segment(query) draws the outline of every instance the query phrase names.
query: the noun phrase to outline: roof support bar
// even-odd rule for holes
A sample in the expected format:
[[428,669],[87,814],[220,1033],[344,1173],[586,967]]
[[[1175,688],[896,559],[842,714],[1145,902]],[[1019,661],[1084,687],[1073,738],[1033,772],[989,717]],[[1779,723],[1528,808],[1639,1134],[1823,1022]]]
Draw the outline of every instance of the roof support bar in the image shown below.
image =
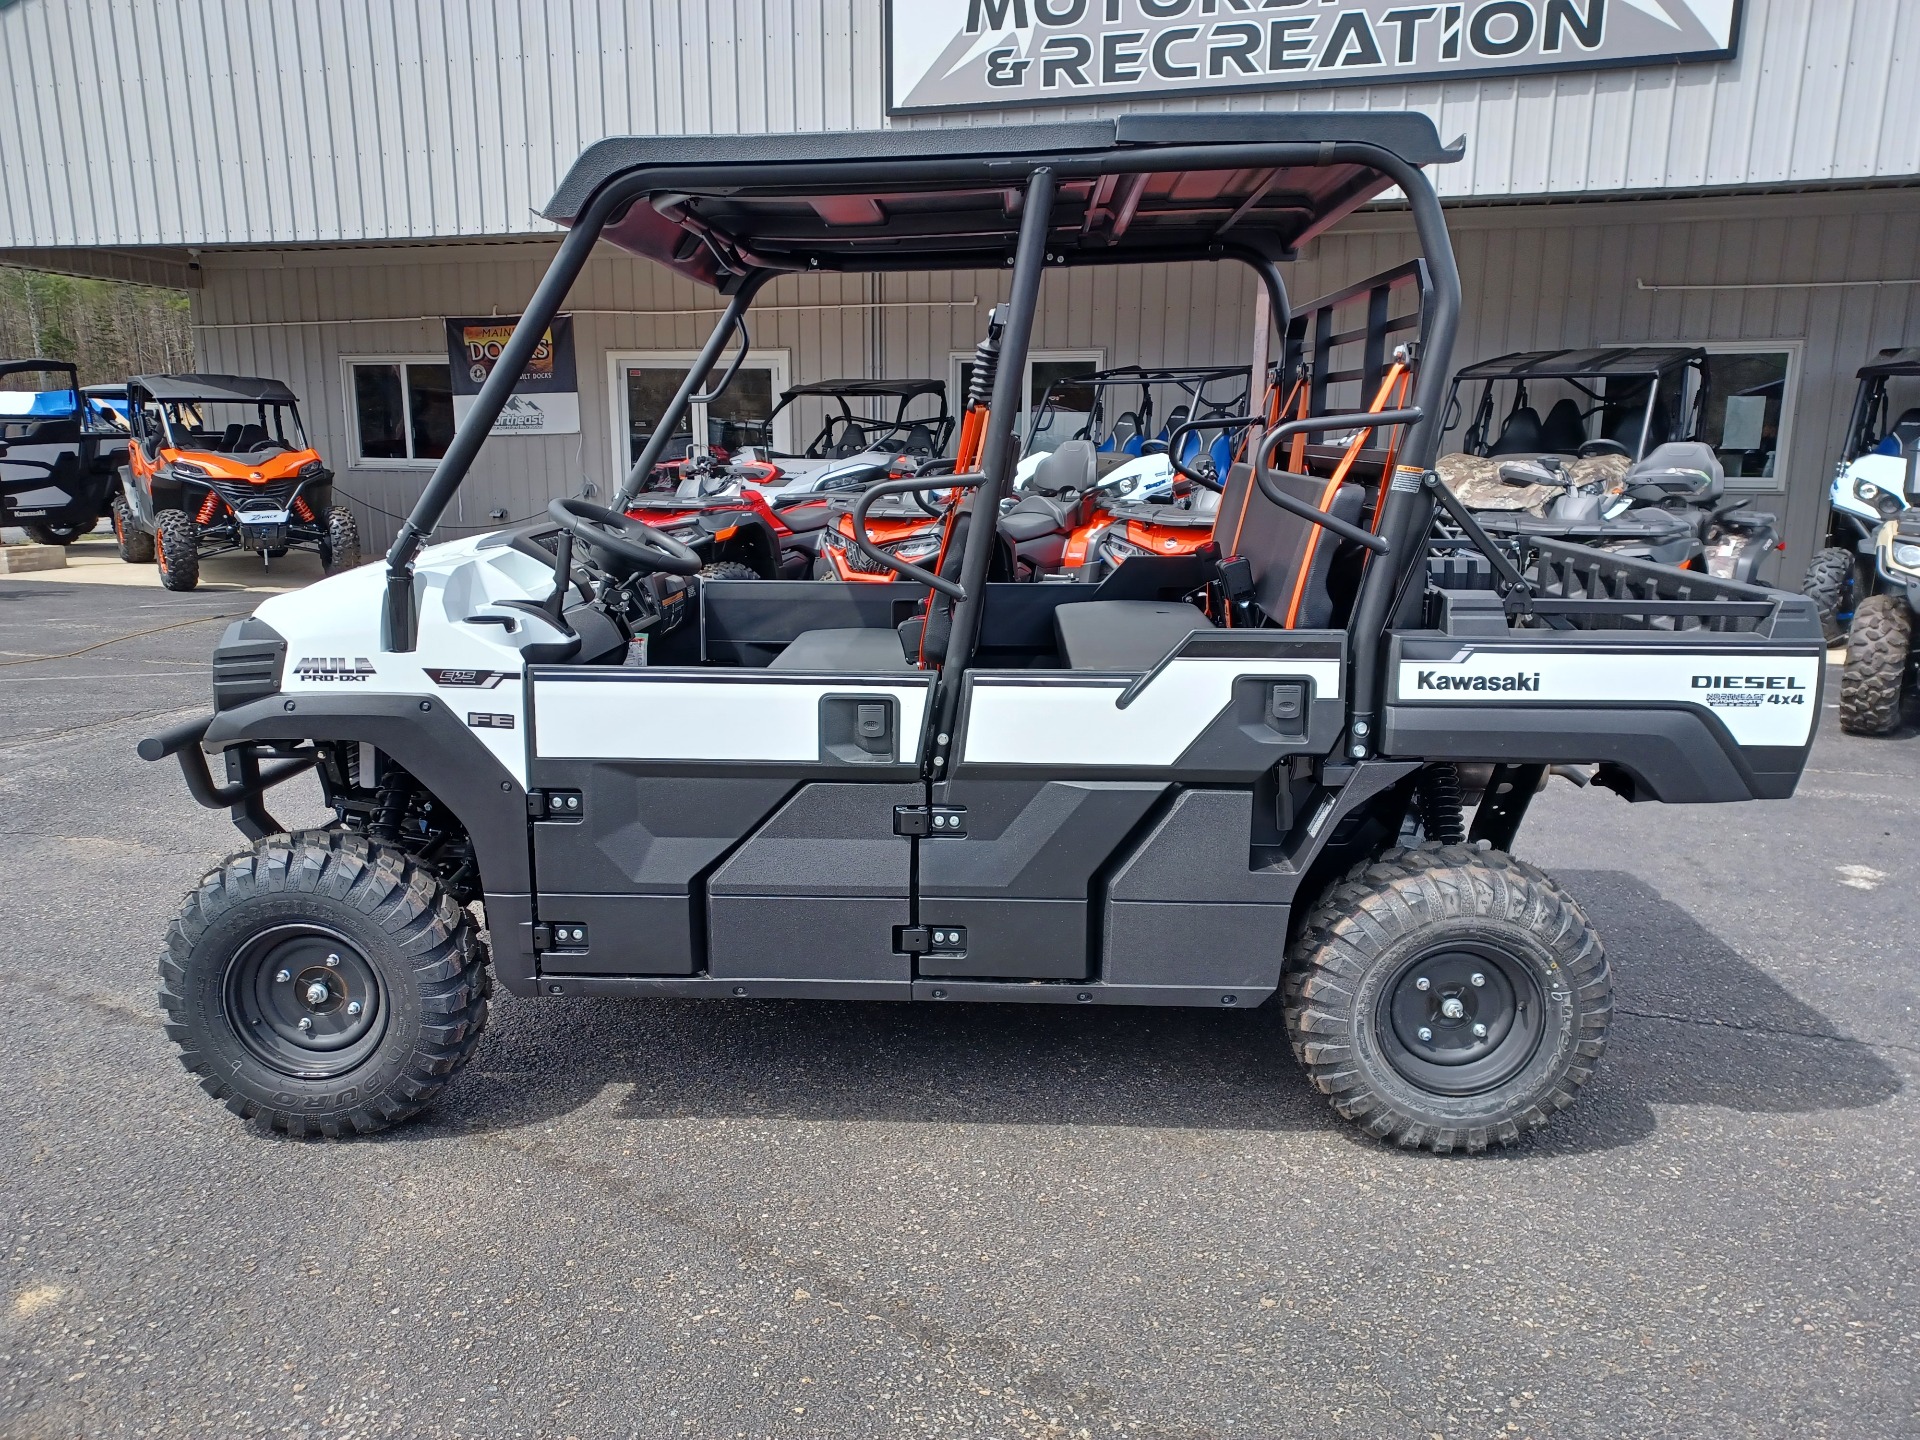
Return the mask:
[[740,353],[727,380],[744,360],[747,348],[744,315],[758,291],[770,277],[770,271],[754,271],[746,277],[731,298],[728,305],[659,421],[622,485],[612,508],[623,509],[650,476],[675,431],[711,372],[734,330],[738,328],[742,337]]
[[583,268],[611,214],[625,208],[627,195],[618,185],[605,189],[565,237],[497,362],[389,550],[382,646],[392,653],[415,649],[417,618],[412,569],[413,562],[464,479],[473,460],[512,393],[514,387]]
[[954,733],[965,665],[971,660],[986,594],[986,576],[998,539],[999,504],[1010,488],[1016,460],[1017,420],[1022,404],[1027,357],[1038,304],[1056,186],[1054,170],[1043,166],[1034,170],[1027,184],[1014,260],[1008,319],[1003,334],[982,461],[984,480],[970,502],[967,544],[962,563],[960,587],[965,596],[955,604],[947,654],[949,662],[941,678],[932,769],[933,779],[944,779],[948,764],[948,738]]
[[1386,490],[1377,531],[1388,542],[1391,564],[1376,557],[1366,566],[1350,625],[1352,707],[1346,754],[1352,759],[1366,759],[1377,752],[1384,660],[1388,627],[1407,618],[1396,612],[1398,600],[1410,606],[1424,598],[1424,568],[1435,499],[1422,480],[1437,458],[1444,417],[1448,370],[1461,310],[1461,281],[1440,203],[1430,181],[1418,167],[1389,152],[1371,147],[1365,161],[1400,186],[1408,200],[1431,281],[1431,308],[1411,408],[1424,416],[1409,429],[1396,472],[1381,477]]

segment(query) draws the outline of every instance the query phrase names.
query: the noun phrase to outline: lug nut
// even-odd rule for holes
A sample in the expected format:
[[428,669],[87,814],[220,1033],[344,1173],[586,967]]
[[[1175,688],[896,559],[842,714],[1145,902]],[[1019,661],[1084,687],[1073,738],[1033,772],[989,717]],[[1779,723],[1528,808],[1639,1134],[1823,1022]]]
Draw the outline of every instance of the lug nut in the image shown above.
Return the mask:
[[1428,978],[1424,977],[1419,977],[1415,982],[1416,989],[1424,993],[1430,989],[1430,982]]
[[1476,971],[1470,978],[1470,983],[1476,988],[1484,986],[1485,982],[1485,975]]
[[1430,1028],[1422,1027],[1417,1032],[1419,1039],[1423,1042],[1430,1042],[1433,1038],[1433,1034]]
[[311,1006],[318,1006],[325,1003],[330,993],[325,983],[316,981],[308,986],[305,993],[306,1002]]
[[302,1017],[298,1023],[298,1028],[303,1031],[312,1031],[313,1023],[310,1017]]
[[357,1001],[349,1002],[345,1012],[351,1017],[358,1017],[362,1012],[363,1007],[361,1002]]
[[1464,1017],[1465,1011],[1464,1005],[1458,998],[1450,996],[1443,1000],[1440,1008],[1443,1016],[1450,1020],[1457,1020]]
[[1486,1025],[1476,1023],[1472,1028],[1472,1032],[1476,1039],[1485,1039],[1488,1033]]
[[292,979],[290,970],[282,969],[276,973],[275,978],[276,982],[281,983],[287,983]]
[[340,957],[336,954],[330,954],[326,957],[325,964],[331,968],[337,968],[341,963]]

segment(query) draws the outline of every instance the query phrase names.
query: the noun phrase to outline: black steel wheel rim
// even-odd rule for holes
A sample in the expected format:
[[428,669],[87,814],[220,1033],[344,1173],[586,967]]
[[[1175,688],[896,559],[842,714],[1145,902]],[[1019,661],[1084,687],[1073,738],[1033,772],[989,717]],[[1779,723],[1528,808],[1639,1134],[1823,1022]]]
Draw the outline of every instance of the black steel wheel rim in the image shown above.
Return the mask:
[[362,950],[338,930],[316,924],[293,924],[261,932],[239,948],[229,966],[223,993],[228,1021],[244,1046],[259,1060],[285,1075],[322,1080],[345,1074],[361,1065],[379,1044],[387,1025],[388,1008],[380,975]]
[[1466,1097],[1499,1087],[1524,1069],[1536,1053],[1546,1025],[1545,994],[1532,964],[1503,946],[1480,938],[1433,943],[1401,964],[1379,994],[1375,1028],[1387,1060],[1402,1077],[1429,1093]]

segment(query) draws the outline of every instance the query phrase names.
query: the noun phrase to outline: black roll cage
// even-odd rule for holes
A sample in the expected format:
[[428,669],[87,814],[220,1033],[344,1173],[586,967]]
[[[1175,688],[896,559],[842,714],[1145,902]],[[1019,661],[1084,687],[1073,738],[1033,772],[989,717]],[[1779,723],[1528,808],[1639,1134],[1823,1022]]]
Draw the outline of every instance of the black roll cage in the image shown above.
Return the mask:
[[[1248,371],[1246,366],[1149,367],[1134,365],[1100,370],[1084,376],[1064,377],[1051,383],[1033,413],[1024,446],[1030,450],[1047,417],[1054,413],[1055,393],[1064,388],[1088,387],[1094,390],[1094,405],[1085,424],[1070,438],[1091,439],[1103,429],[1108,391],[1139,386],[1142,399],[1137,411],[1123,411],[1112,420],[1115,425],[1130,415],[1135,416],[1143,438],[1148,438],[1153,415],[1152,390],[1157,385],[1173,386],[1189,397],[1191,410],[1205,408],[1205,419],[1215,419],[1247,405]],[[1224,381],[1237,382],[1240,392],[1219,402],[1205,398],[1208,385]]]
[[[706,168],[648,164],[602,180],[580,208],[487,381],[389,549],[381,644],[392,653],[415,649],[418,602],[412,564],[458,489],[538,341],[560,309],[603,231],[646,197],[660,217],[683,217],[686,255],[710,251],[732,293],[728,306],[622,489],[637,489],[773,268],[687,215],[681,201],[706,191],[787,195],[853,193],[889,182],[910,189],[949,180],[958,187],[989,183],[1005,193],[1020,222],[1011,258],[1011,294],[978,485],[969,506],[971,524],[936,702],[939,734],[951,735],[964,673],[975,649],[1001,500],[1010,492],[1015,467],[1019,397],[1045,266],[1085,264],[1157,264],[1235,259],[1252,267],[1267,291],[1273,322],[1284,336],[1292,317],[1278,260],[1296,258],[1293,249],[1234,236],[1233,228],[1260,200],[1260,189],[1204,239],[1147,250],[1120,244],[1049,252],[1049,225],[1062,181],[1094,182],[1097,193],[1137,195],[1153,174],[1280,172],[1345,167],[1401,189],[1433,284],[1423,345],[1428,361],[1416,376],[1403,469],[1429,471],[1438,453],[1447,368],[1461,319],[1461,282],[1441,204],[1421,165],[1380,143],[1331,138],[1237,142],[1175,139],[1172,143],[1135,144],[1057,153],[711,164]],[[1418,581],[1435,502],[1431,488],[1388,476],[1376,533],[1386,549],[1365,569],[1349,622],[1351,666],[1350,758],[1372,755],[1379,732],[1388,629],[1397,614],[1413,614],[1424,592]],[[939,248],[929,242],[891,254],[813,255],[807,268],[876,272],[980,269],[988,253],[976,245]],[[1326,212],[1337,218],[1375,193],[1355,180],[1351,195],[1324,197]],[[1353,122],[1343,116],[1310,116],[1317,128]],[[936,775],[945,758],[943,745],[932,759]],[[1309,223],[1295,241],[1324,227]]]
[[[917,425],[931,426],[935,439],[935,454],[943,450],[954,428],[945,382],[936,380],[893,382],[862,380],[818,381],[786,389],[763,423],[765,437],[770,447],[774,420],[793,403],[804,398],[828,399],[838,404],[839,415],[829,412],[821,432],[800,451],[809,458],[825,458],[824,448],[830,445],[834,427],[867,422],[892,437]],[[884,417],[854,416],[849,399],[891,399],[897,401],[891,421]],[[930,396],[937,398],[938,411],[931,419],[909,420],[906,413],[915,400]],[[822,447],[822,453],[816,455],[814,447]]]
[[[126,385],[129,429],[133,439],[152,448],[152,440],[158,437],[169,449],[208,449],[191,436],[185,444],[175,433],[177,407],[207,404],[254,406],[261,428],[291,451],[311,448],[299,411],[298,400],[289,393],[284,397],[258,399],[214,392],[203,395],[183,393],[156,396],[137,376]],[[151,438],[147,429],[148,405],[158,414],[161,434]],[[286,427],[279,419],[283,411],[291,418],[294,443],[287,438]],[[274,413],[274,424],[268,425],[268,410]]]
[[1889,402],[1888,382],[1896,378],[1920,378],[1920,349],[1884,351],[1879,359],[1861,369],[1857,375],[1858,387],[1842,453],[1842,462],[1849,464],[1874,448],[1884,436],[1887,428]]

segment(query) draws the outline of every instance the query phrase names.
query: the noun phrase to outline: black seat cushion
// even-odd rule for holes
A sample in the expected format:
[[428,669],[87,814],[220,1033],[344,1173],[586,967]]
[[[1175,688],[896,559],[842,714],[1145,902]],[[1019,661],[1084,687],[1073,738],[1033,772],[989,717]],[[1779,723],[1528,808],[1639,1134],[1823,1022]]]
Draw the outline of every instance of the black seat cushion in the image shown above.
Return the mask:
[[769,669],[857,673],[910,672],[916,668],[903,649],[900,636],[893,629],[827,629],[802,632],[770,664]]
[[1194,631],[1217,629],[1203,613],[1184,602],[1122,601],[1087,601],[1062,604],[1055,611],[1056,642],[1063,665],[1076,670],[1139,672],[1150,670]]
[[1024,543],[1066,528],[1071,506],[1043,494],[1032,494],[1024,497],[1000,517],[998,524],[1001,533],[1014,543]]

